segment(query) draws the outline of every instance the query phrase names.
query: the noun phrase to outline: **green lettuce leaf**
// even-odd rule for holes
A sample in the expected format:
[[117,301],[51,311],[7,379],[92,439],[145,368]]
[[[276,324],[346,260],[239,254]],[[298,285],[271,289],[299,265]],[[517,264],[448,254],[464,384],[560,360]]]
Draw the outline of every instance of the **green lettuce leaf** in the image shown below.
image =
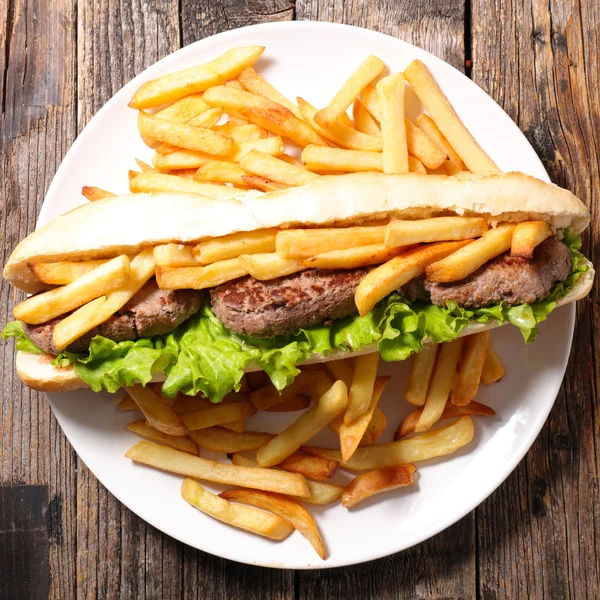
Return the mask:
[[[570,249],[573,259],[572,272],[566,280],[556,286],[544,301],[510,307],[504,303],[477,309],[464,309],[451,302],[443,307],[419,302],[409,303],[398,293],[391,294],[364,316],[352,316],[336,321],[330,326],[321,325],[300,330],[292,335],[263,339],[240,336],[229,331],[217,318],[208,304],[169,335],[117,343],[100,336],[93,337],[88,354],[77,354],[64,352],[55,359],[54,364],[63,367],[72,364],[77,375],[95,391],[105,389],[112,392],[138,381],[147,384],[155,373],[163,372],[167,376],[162,388],[163,395],[173,397],[179,392],[190,395],[203,394],[216,403],[232,390],[239,390],[245,367],[251,362],[266,371],[277,389],[281,390],[292,382],[299,371],[297,365],[314,353],[325,356],[336,350],[356,351],[375,342],[383,359],[387,361],[403,360],[422,349],[423,341],[429,338],[438,343],[452,341],[471,320],[486,323],[492,320],[511,323],[520,329],[526,343],[533,341],[538,333],[537,324],[544,320],[556,306],[557,300],[567,294],[587,267],[579,250],[581,243],[580,237],[566,232],[563,241]],[[25,335],[20,322],[6,324],[2,338],[16,337],[18,350],[41,352]]]

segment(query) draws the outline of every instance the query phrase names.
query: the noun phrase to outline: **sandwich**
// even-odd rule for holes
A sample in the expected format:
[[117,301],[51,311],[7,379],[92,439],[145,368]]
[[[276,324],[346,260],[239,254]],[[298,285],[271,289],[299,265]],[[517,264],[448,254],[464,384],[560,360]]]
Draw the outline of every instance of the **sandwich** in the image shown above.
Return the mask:
[[539,323],[558,307],[587,296],[593,281],[594,267],[580,252],[580,234],[590,221],[588,208],[570,192],[521,173],[478,175],[466,172],[450,177],[442,175],[362,173],[321,177],[300,187],[265,193],[231,188],[231,197],[213,198],[183,193],[130,194],[84,205],[51,221],[18,244],[4,268],[3,276],[13,287],[33,295],[13,309],[16,321],[5,326],[3,336],[17,339],[17,371],[24,384],[41,391],[65,391],[87,386],[98,392],[161,380],[163,396],[202,394],[216,403],[239,386],[245,371],[264,370],[279,391],[292,383],[301,365],[378,351],[384,361],[402,361],[431,342],[439,343],[506,324],[520,328],[525,342],[534,341]]

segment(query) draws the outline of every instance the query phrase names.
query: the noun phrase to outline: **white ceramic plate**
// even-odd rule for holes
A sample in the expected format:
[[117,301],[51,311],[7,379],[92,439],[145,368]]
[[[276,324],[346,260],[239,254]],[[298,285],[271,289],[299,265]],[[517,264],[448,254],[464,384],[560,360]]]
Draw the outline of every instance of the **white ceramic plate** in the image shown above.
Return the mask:
[[[537,343],[525,347],[518,330],[508,325],[493,333],[493,341],[509,373],[501,383],[482,390],[477,400],[495,407],[498,417],[476,420],[476,436],[468,447],[450,458],[419,463],[416,486],[389,494],[349,511],[339,505],[312,509],[330,555],[324,563],[297,531],[283,543],[273,543],[217,522],[187,505],[180,497],[181,478],[131,463],[123,454],[138,439],[124,428],[134,415],[116,411],[116,397],[84,391],[50,395],[50,401],[60,424],[80,457],[112,494],[147,522],[184,543],[219,556],[251,564],[285,568],[316,568],[341,566],[371,560],[408,548],[440,532],[478,505],[507,477],[531,446],[551,408],[564,375],[574,323],[574,307],[558,310],[542,327]],[[80,193],[82,185],[97,185],[115,192],[127,192],[127,169],[135,168],[134,157],[150,160],[151,154],[138,137],[135,112],[126,105],[139,84],[160,75],[207,61],[231,47],[260,43],[268,48],[256,67],[289,99],[299,95],[322,107],[354,68],[370,53],[380,56],[395,72],[417,57],[425,62],[461,117],[480,143],[503,170],[522,170],[547,181],[547,174],[527,140],[500,107],[484,92],[455,69],[427,53],[397,39],[363,29],[323,23],[295,22],[261,25],[231,31],[195,43],[158,62],[119,91],[91,121],[66,156],[48,192],[40,217],[40,225],[83,202]],[[390,425],[382,439],[387,441],[410,406],[402,399],[408,365],[396,363],[382,365],[382,372],[394,375],[381,403]],[[266,413],[251,420],[252,429],[276,431],[292,417]],[[334,438],[327,432],[314,442],[333,445]],[[416,97],[410,97],[410,111],[415,114],[420,108]]]

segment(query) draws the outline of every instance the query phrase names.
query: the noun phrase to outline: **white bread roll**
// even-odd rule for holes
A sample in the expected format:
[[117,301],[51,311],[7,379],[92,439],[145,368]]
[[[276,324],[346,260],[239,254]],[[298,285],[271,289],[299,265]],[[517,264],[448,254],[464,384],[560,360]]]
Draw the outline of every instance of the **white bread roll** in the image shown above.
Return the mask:
[[88,260],[134,253],[147,246],[172,242],[191,243],[232,233],[273,227],[318,226],[357,223],[385,217],[414,219],[451,214],[486,217],[490,222],[506,221],[545,220],[555,231],[568,228],[575,232],[582,231],[589,222],[589,212],[585,205],[568,191],[521,173],[485,176],[466,173],[451,177],[414,174],[390,175],[378,173],[356,173],[340,176],[325,176],[301,187],[267,193],[241,191],[233,200],[215,200],[193,194],[137,194],[105,199],[85,205],[62,215],[30,235],[16,247],[4,269],[4,277],[14,286],[29,293],[38,291],[43,287],[27,266],[27,262],[49,262],[65,260]]

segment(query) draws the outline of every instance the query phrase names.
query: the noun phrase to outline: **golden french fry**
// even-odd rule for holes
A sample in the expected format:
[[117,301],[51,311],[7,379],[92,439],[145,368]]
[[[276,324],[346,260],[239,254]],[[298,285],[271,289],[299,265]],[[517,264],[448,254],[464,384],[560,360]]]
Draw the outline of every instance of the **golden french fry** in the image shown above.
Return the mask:
[[341,121],[336,121],[330,128],[326,130],[321,127],[313,120],[318,110],[299,96],[297,99],[299,107],[304,119],[320,136],[345,148],[378,152],[382,151],[382,142],[380,137],[365,134],[345,125]]
[[218,520],[253,533],[261,535],[274,540],[284,540],[294,531],[294,526],[287,520],[271,512],[267,512],[242,504],[231,503],[227,500],[206,490],[193,479],[185,478],[182,484],[182,497],[187,502],[204,513]]
[[186,123],[208,110],[210,107],[202,98],[202,93],[195,93],[186,96],[175,101],[165,108],[155,113],[155,116],[174,123]]
[[313,371],[303,369],[296,377],[292,383],[283,389],[281,393],[270,383],[267,385],[251,392],[250,397],[251,401],[258,410],[266,410],[298,394],[304,393],[311,387],[312,383]]
[[[133,178],[130,182],[130,190],[135,193],[173,192],[192,193],[200,194],[212,198],[222,198],[227,199],[240,195],[240,191],[230,187],[199,182],[192,179],[188,179],[180,176],[155,172],[144,172]],[[194,169],[194,176],[196,172]]]
[[188,434],[188,430],[180,418],[161,399],[151,388],[137,384],[126,389],[128,394],[135,402],[146,418],[149,424],[160,432],[174,436],[184,436]]
[[155,169],[148,164],[141,160],[137,158],[135,159],[136,163],[142,172],[156,172]]
[[346,358],[348,359],[335,360],[324,363],[326,370],[333,375],[334,379],[344,381],[348,389],[350,388],[353,380],[355,367],[355,358]]
[[427,174],[427,170],[425,166],[418,159],[413,156],[409,155],[408,158],[408,162],[409,172],[413,173],[417,173],[425,175]]
[[166,103],[175,101],[188,95],[200,92],[238,76],[243,69],[253,65],[265,50],[263,46],[250,46],[232,49],[208,63],[172,73],[147,82],[138,89],[129,104],[131,108],[140,109],[156,107]]
[[419,60],[414,60],[404,71],[405,78],[410,84],[437,126],[470,170],[474,173],[485,174],[496,174],[501,172],[495,164],[479,145],[457,115],[451,104],[433,78],[426,66]]
[[199,168],[194,177],[197,181],[231,183],[235,185],[245,186],[245,183],[242,177],[249,174],[245,170],[241,168],[239,164],[226,161],[221,161],[213,160],[206,163]]
[[253,490],[235,489],[220,493],[221,498],[254,506],[267,510],[290,522],[311,544],[319,556],[324,560],[326,559],[326,551],[317,527],[310,513],[296,501],[281,495]]
[[222,107],[226,112],[235,111],[238,115],[240,110],[250,108],[258,108],[268,110],[280,111],[285,114],[293,116],[293,113],[280,104],[262,96],[242,89],[224,86],[213,86],[203,94],[203,98],[208,105],[215,107]]
[[442,414],[448,400],[456,374],[457,368],[461,353],[462,347],[464,342],[464,338],[460,338],[448,343],[441,343],[438,356],[429,387],[423,410],[415,427],[415,432],[422,432],[430,429],[432,425],[438,421]]
[[366,109],[358,98],[354,100],[353,109],[353,116],[355,125],[357,130],[363,133],[375,136],[381,136],[381,130],[376,121]]
[[461,406],[469,404],[475,397],[478,390],[489,345],[490,331],[485,331],[466,337],[460,361],[460,365],[452,391],[451,401],[454,405]]
[[244,90],[243,86],[239,81],[234,79],[235,80],[229,80],[224,83],[225,86],[240,90]]
[[170,243],[157,246],[154,247],[153,252],[154,259],[157,266],[166,267],[176,267],[199,266],[192,253],[193,246],[188,246],[181,244]]
[[481,381],[486,385],[490,385],[498,381],[503,378],[505,374],[505,370],[499,357],[490,344],[487,353],[481,377]]
[[[370,432],[372,441],[376,441],[383,433],[387,425],[387,418],[385,414],[382,409],[378,406],[376,406],[366,432],[365,431],[365,435]],[[360,445],[364,445],[361,441]],[[365,437],[363,436],[363,442]]]
[[190,267],[179,267],[173,268],[156,266],[156,279],[158,286],[162,289],[174,290],[181,289],[205,289],[215,287],[228,281],[242,277],[248,273],[242,264],[239,258],[231,258],[233,259],[224,260],[213,263],[206,266]]
[[378,94],[377,91],[376,86],[372,84],[368,84],[363,91],[361,98],[362,103],[364,107],[377,122],[381,123],[381,113]]
[[[367,430],[372,419],[380,397],[384,390],[390,378],[389,376],[381,376],[374,381],[370,390],[369,403],[367,410],[354,420],[348,423],[342,423],[339,434],[342,459],[347,462],[355,452],[362,440]],[[357,357],[357,364],[355,372],[355,381],[357,375],[362,367],[358,362],[362,357]],[[377,357],[379,353],[374,353]]]
[[381,120],[383,159],[383,173],[404,173],[409,172],[406,124],[404,118],[404,77],[400,72],[384,78],[378,82],[376,87],[379,101]]
[[84,186],[82,188],[82,194],[87,200],[92,201],[96,201],[112,197],[116,197],[116,194],[113,193],[98,187]]
[[[256,413],[256,410],[250,401],[243,401],[230,404],[216,404],[211,407],[188,413],[181,414],[181,419],[190,432],[240,420],[246,419]],[[193,438],[196,443],[200,445],[198,440]]]
[[13,312],[14,317],[26,323],[33,324],[43,323],[77,308],[127,283],[130,273],[130,261],[127,255],[122,255],[103,263],[65,286],[32,296],[14,307]]
[[454,242],[440,242],[412,249],[392,259],[369,272],[360,282],[355,295],[355,300],[360,316],[365,315],[381,300],[391,293],[423,273],[427,265],[456,251],[471,241],[466,240]]
[[277,492],[288,495],[306,497],[310,493],[306,480],[302,475],[278,470],[246,467],[237,466],[204,459],[170,448],[146,441],[141,441],[136,444],[124,455],[137,463],[148,465],[162,470],[212,482]]
[[94,260],[90,261],[74,262],[65,261],[50,263],[27,263],[28,267],[36,277],[46,284],[57,285],[65,285],[70,283],[101,265],[107,262],[107,260]]
[[285,184],[271,180],[267,178],[254,175],[246,175],[242,177],[245,184],[251,188],[265,192],[279,191],[280,190],[286,189],[291,186]]
[[229,136],[237,143],[267,138],[268,132],[263,128],[255,124],[239,125],[230,122],[223,124],[214,126],[212,129]]
[[146,283],[155,273],[155,265],[152,248],[146,248],[130,261],[129,279],[126,284],[107,293],[104,302],[96,304],[93,308],[88,304],[75,311],[55,326],[53,333],[53,340],[56,347],[61,350],[69,346],[72,342],[99,325],[104,322],[129,301]]
[[239,81],[248,91],[271,100],[285,107],[297,117],[301,119],[301,114],[297,106],[279,92],[256,72],[252,67],[243,70],[239,77]]
[[198,244],[194,247],[193,254],[198,262],[205,265],[219,261],[225,260],[238,257],[243,254],[249,254],[271,252],[275,250],[275,242],[277,229],[273,228],[246,232],[242,232],[231,234],[218,238],[214,238]]
[[345,83],[335,95],[328,106],[317,112],[314,118],[315,122],[321,127],[327,130],[333,126],[346,111],[366,86],[366,85],[382,73],[386,65],[377,56],[369,55]]
[[425,402],[437,354],[438,345],[432,343],[423,346],[422,350],[412,356],[411,365],[408,383],[404,398],[410,403],[417,406],[422,406]]
[[487,231],[479,238],[450,255],[427,266],[426,271],[427,280],[435,282],[450,282],[464,279],[474,272],[487,262],[510,249],[515,224],[502,224]]
[[198,456],[198,448],[196,444],[187,437],[179,435],[172,435],[164,433],[153,427],[146,424],[145,420],[132,422],[127,424],[127,429],[139,435],[159,442],[165,445]]
[[278,253],[257,253],[259,254],[241,255],[240,258],[241,263],[250,275],[256,279],[263,281],[269,280],[289,275],[306,269],[295,260],[283,258]]
[[272,412],[292,412],[306,409],[311,405],[311,401],[309,397],[300,395],[294,395],[279,403],[265,410]]
[[548,223],[541,221],[528,221],[517,224],[514,230],[511,242],[511,256],[523,257],[528,259],[532,259],[535,248],[545,240],[552,235],[552,231]]
[[[355,365],[352,382],[348,391],[348,404],[344,416],[344,423],[346,426],[365,413],[370,407],[374,391],[373,389],[375,382],[379,360],[379,352],[374,352],[369,354],[358,356],[355,360]],[[362,437],[362,433],[357,441],[358,442]]]
[[408,152],[419,160],[425,166],[430,169],[435,169],[443,165],[446,161],[448,157],[446,152],[432,141],[420,128],[407,118],[405,118],[405,124]]
[[335,250],[323,253],[300,261],[300,264],[308,268],[329,269],[352,269],[365,266],[384,263],[408,248],[394,249],[388,247],[384,244],[373,244],[375,245],[362,246],[341,250]]
[[[474,416],[493,416],[497,413],[491,408],[472,400],[468,405],[462,406],[457,406],[452,403],[447,403],[439,420],[467,415]],[[411,412],[400,424],[394,435],[394,440],[396,441],[409,434],[414,432],[417,423],[424,409],[420,408]]]
[[319,480],[328,480],[335,474],[339,466],[338,462],[325,459],[305,454],[301,452],[295,452],[289,456],[277,465],[278,468],[291,472],[299,473],[308,478]]
[[303,168],[292,165],[283,160],[261,152],[254,150],[247,153],[240,161],[240,167],[246,171],[265,178],[292,186],[299,186],[318,178],[319,176]]
[[375,152],[326,147],[322,146],[309,145],[302,151],[302,160],[307,169],[323,172],[334,171],[332,172],[343,171],[353,172],[368,171],[375,171],[382,172],[383,168],[382,152]]
[[133,399],[127,394],[125,394],[118,404],[117,409],[121,411],[128,411],[139,410],[137,405]]
[[413,474],[416,469],[413,464],[407,464],[380,468],[357,476],[347,486],[342,496],[342,506],[349,508],[353,507],[362,501],[380,493],[399,488],[408,486],[414,483]]
[[364,227],[357,227],[312,229],[290,229],[278,231],[276,242],[276,251],[281,257],[298,259],[306,258],[334,250],[342,250],[356,247],[383,243],[386,227],[382,226]]
[[427,243],[439,241],[447,241],[469,239],[479,237],[489,230],[489,225],[485,219],[472,217],[435,217],[431,218],[410,221],[404,220],[394,220],[388,224],[385,237],[385,244],[390,247],[403,246],[418,243]]
[[190,437],[199,447],[214,451],[227,453],[236,452],[241,452],[247,450],[253,450],[259,448],[275,437],[274,434],[255,432],[247,432],[239,433],[218,427],[210,427],[190,432]]
[[420,114],[415,121],[415,124],[435,143],[446,152],[448,158],[444,165],[449,175],[454,175],[464,170],[464,164],[462,160],[431,118],[428,114]]
[[313,447],[302,447],[303,452],[341,462],[341,466],[350,470],[362,471],[403,464],[407,464],[448,455],[465,446],[474,438],[474,425],[471,416],[464,416],[447,425],[413,437],[388,443],[359,447],[348,462],[343,462],[340,451]]
[[337,381],[328,392],[321,397],[316,405],[301,415],[297,421],[292,424],[272,440],[258,450],[257,457],[258,464],[265,467],[276,465],[300,448],[300,446],[322,429],[339,414],[345,410],[348,400],[346,385],[341,381]]

